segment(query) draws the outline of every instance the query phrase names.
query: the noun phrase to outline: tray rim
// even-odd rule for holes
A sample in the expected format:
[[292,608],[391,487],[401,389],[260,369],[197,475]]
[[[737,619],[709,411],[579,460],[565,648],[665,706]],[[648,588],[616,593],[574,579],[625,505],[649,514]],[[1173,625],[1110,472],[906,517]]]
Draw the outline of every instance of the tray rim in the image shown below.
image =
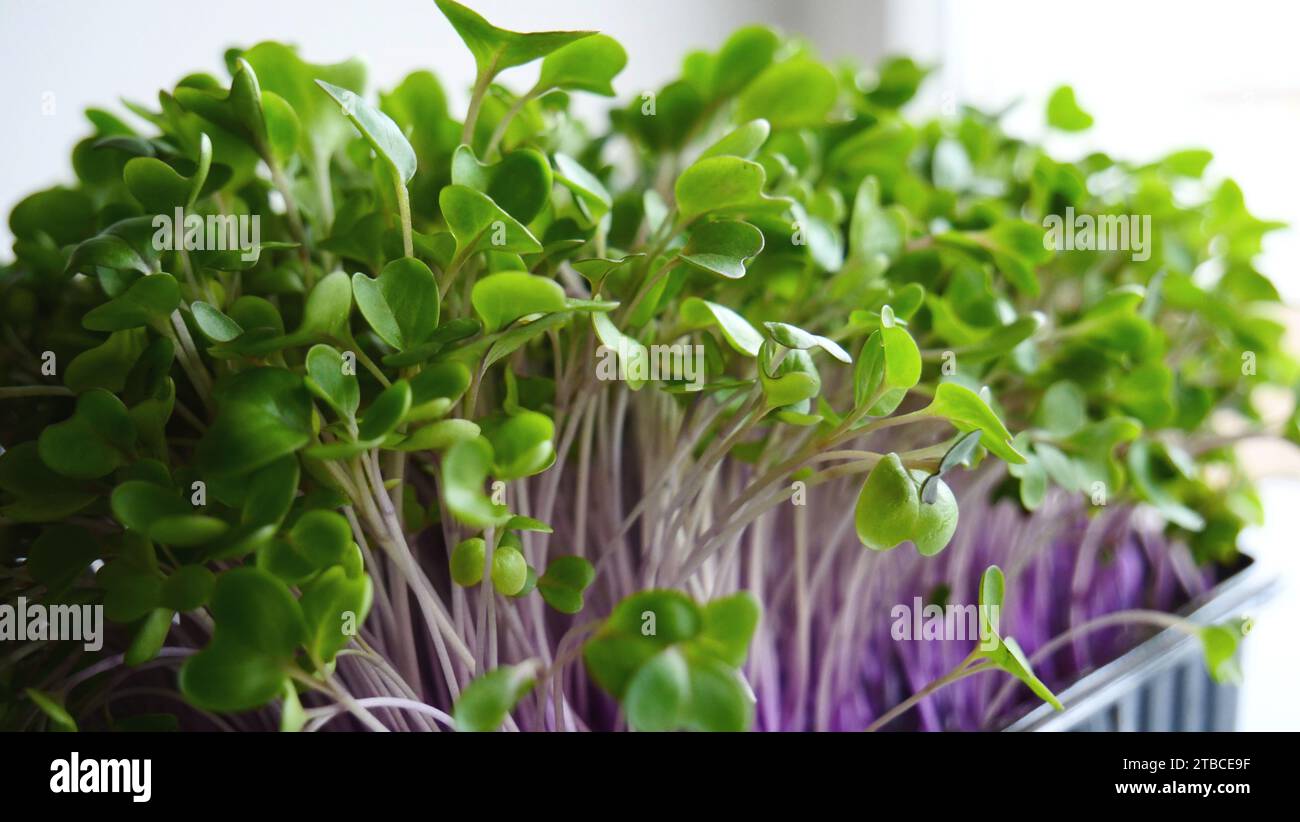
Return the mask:
[[[1057,694],[1067,709],[1059,712],[1042,703],[1001,730],[1008,732],[1037,731],[1065,731],[1112,704],[1122,695],[1140,687],[1146,681],[1201,652],[1195,637],[1173,628],[1166,628],[1111,661],[1082,677]],[[1258,604],[1272,597],[1281,586],[1281,578],[1248,553],[1239,552],[1247,564],[1206,592],[1194,598],[1175,613],[1201,625],[1208,625],[1251,603]]]

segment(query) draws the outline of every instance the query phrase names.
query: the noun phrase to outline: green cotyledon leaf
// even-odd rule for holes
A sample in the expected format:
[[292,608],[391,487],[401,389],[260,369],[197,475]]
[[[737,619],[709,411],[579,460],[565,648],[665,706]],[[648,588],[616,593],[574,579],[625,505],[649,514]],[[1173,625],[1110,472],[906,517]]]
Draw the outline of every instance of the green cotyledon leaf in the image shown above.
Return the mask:
[[763,336],[746,320],[730,308],[695,297],[690,297],[682,303],[680,311],[682,324],[688,328],[703,328],[716,324],[726,341],[737,351],[751,357],[756,357],[763,343]]
[[960,430],[967,431],[978,429],[982,431],[981,441],[988,450],[1009,463],[1023,463],[1026,459],[1012,446],[1012,436],[1003,423],[978,394],[957,383],[943,382],[937,387],[933,401],[923,412],[928,415],[945,418]]
[[438,6],[472,54],[480,76],[490,78],[498,72],[542,58],[569,44],[595,34],[589,31],[554,31],[523,33],[498,28],[469,8],[452,0],[436,0]]
[[463,257],[480,250],[490,250],[503,253],[530,254],[542,252],[542,246],[526,227],[509,214],[486,194],[468,186],[454,184],[444,188],[439,196],[440,209],[457,244],[457,257]]
[[323,163],[346,142],[352,130],[337,115],[331,102],[320,94],[314,83],[318,77],[343,88],[360,89],[364,86],[366,73],[364,64],[356,58],[330,65],[314,64],[301,59],[293,47],[266,40],[254,46],[240,55],[256,72],[262,88],[283,98],[297,114],[301,125],[300,141],[304,149],[303,155],[316,164]]
[[1060,130],[1073,132],[1086,130],[1094,123],[1093,118],[1078,105],[1073,87],[1068,86],[1061,86],[1054,90],[1048,101],[1046,114],[1049,125]]
[[440,303],[437,283],[432,271],[420,260],[408,256],[391,261],[385,266],[376,280],[359,273],[352,276],[353,297],[362,314],[381,339],[400,352],[429,341],[438,326]]
[[392,170],[403,183],[409,183],[417,171],[417,157],[407,138],[390,117],[349,89],[343,88],[318,78],[316,84],[341,107],[342,112],[376,153]]
[[565,310],[567,306],[563,289],[558,283],[547,278],[520,271],[516,272],[500,272],[483,277],[476,282],[471,293],[471,301],[487,332],[497,331],[520,317],[536,314],[547,314]]
[[478,437],[457,442],[448,449],[442,463],[442,475],[444,487],[444,498],[451,513],[459,520],[473,527],[486,527],[502,524],[509,519],[509,513],[505,506],[493,503],[484,490],[484,483],[492,469],[494,455],[492,445],[486,438]]
[[550,562],[545,573],[537,580],[537,589],[548,604],[557,610],[567,614],[575,614],[582,610],[584,603],[583,593],[595,578],[595,569],[589,561],[581,557],[570,555],[557,557]]
[[685,220],[707,213],[731,214],[780,211],[789,206],[788,199],[767,196],[763,191],[766,181],[766,172],[758,163],[732,156],[715,156],[701,159],[685,170],[677,180],[675,190],[678,209]]
[[487,732],[497,730],[517,703],[531,690],[540,673],[540,663],[534,660],[516,665],[503,666],[492,670],[475,679],[465,690],[456,702],[453,712],[457,730],[469,732]]
[[818,125],[824,121],[836,102],[838,83],[833,73],[821,63],[806,57],[797,57],[770,66],[744,89],[738,98],[736,117],[739,122],[765,118],[774,128],[783,128]]
[[460,145],[452,158],[452,183],[475,189],[488,197],[515,220],[525,225],[533,221],[549,201],[553,179],[552,169],[545,156],[532,149],[518,149],[507,154],[495,163],[481,163],[468,145]]
[[175,98],[180,105],[218,126],[241,136],[269,163],[283,164],[291,157],[297,145],[301,128],[298,118],[292,107],[278,95],[263,90],[252,65],[237,57],[229,90],[182,85],[176,89]]
[[75,479],[92,479],[104,476],[130,460],[134,455],[137,436],[135,426],[126,408],[116,396],[105,390],[97,388],[80,395],[75,410],[70,419],[47,426],[39,436],[38,445],[41,460],[58,474]]
[[608,97],[615,96],[611,82],[626,66],[627,54],[621,45],[611,37],[601,34],[593,34],[576,40],[553,51],[543,58],[537,86],[539,90],[559,89],[577,90]]
[[720,220],[702,224],[695,229],[681,255],[681,259],[694,267],[706,272],[731,279],[739,279],[745,275],[747,262],[763,251],[764,243],[762,232],[750,224],[740,221]]

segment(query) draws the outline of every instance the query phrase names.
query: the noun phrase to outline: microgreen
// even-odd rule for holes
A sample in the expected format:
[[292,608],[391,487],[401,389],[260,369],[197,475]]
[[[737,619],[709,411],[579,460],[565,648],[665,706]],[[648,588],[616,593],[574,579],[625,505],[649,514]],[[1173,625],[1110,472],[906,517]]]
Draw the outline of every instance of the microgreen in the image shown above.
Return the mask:
[[[780,726],[789,702],[824,726],[834,683],[861,681],[861,671],[835,668],[844,624],[888,624],[888,613],[856,613],[865,569],[922,567],[960,541],[968,510],[1010,497],[1022,515],[1082,496],[1092,506],[1145,507],[1204,564],[1233,560],[1238,532],[1258,511],[1254,490],[1209,420],[1235,411],[1253,433],[1269,433],[1253,401],[1257,386],[1295,386],[1297,365],[1282,349],[1276,290],[1253,265],[1271,223],[1252,216],[1235,184],[1206,177],[1207,154],[1191,149],[1140,165],[1097,154],[1069,162],[1003,132],[999,116],[971,109],[923,123],[902,112],[927,70],[905,58],[882,64],[874,85],[764,26],[743,27],[716,50],[693,51],[667,86],[618,100],[627,54],[610,36],[585,31],[511,32],[452,1],[435,2],[472,56],[476,78],[462,119],[428,70],[373,92],[359,63],[313,64],[277,42],[229,52],[227,78],[195,73],[159,94],[156,109],[133,103],[141,129],[99,112],[73,158],[78,181],[27,196],[10,213],[15,262],[1,267],[0,511],[6,586],[29,597],[103,604],[123,665],[169,668],[194,726],[219,713],[239,726],[311,730],[342,716],[360,728],[730,730]],[[40,649],[22,658],[0,689],[0,722],[71,730],[98,721],[108,665]],[[1044,646],[988,623],[991,643],[899,704],[870,707],[879,725],[959,677],[994,669],[1060,708],[1029,662]],[[1066,215],[1150,217],[1154,239],[1145,258],[1125,250],[1052,247],[1048,224]],[[250,247],[209,246],[211,231],[159,231],[179,210],[207,225],[255,221]],[[1240,629],[1197,628],[1212,673],[1231,678]],[[1067,87],[1047,103],[1047,125],[1078,132],[1093,122]],[[607,132],[572,113],[571,94],[615,97]],[[1001,607],[1009,584],[995,565],[982,578],[980,604]],[[536,63],[536,84],[512,91],[510,69]]]

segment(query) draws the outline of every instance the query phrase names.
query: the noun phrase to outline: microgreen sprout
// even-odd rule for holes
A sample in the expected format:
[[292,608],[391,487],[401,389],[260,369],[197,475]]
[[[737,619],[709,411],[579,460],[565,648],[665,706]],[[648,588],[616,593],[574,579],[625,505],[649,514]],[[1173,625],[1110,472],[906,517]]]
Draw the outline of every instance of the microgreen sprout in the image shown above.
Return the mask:
[[[902,113],[927,71],[909,60],[886,61],[876,79],[822,62],[806,43],[754,25],[685,60],[680,78],[643,94],[616,85],[629,56],[611,37],[587,31],[510,32],[453,0],[435,2],[474,59],[475,80],[462,118],[428,70],[375,93],[357,61],[322,66],[275,42],[229,51],[225,75],[191,74],[124,118],[92,108],[92,134],[72,152],[77,182],[28,195],[11,212],[15,261],[0,268],[0,432],[0,586],[38,601],[94,603],[118,628],[118,647],[72,659],[53,646],[8,651],[0,709],[6,727],[114,726],[119,683],[148,666],[175,672],[183,727],[261,728],[738,730],[854,724],[879,728],[952,683],[994,669],[1060,709],[1031,666],[1080,632],[1133,620],[1198,632],[1215,675],[1230,673],[1239,630],[1194,626],[1161,612],[1124,610],[1019,648],[1032,624],[986,625],[992,641],[889,705],[861,698],[863,633],[889,622],[869,590],[893,575],[986,566],[988,557],[938,565],[1011,503],[1022,534],[1035,534],[1069,505],[1083,522],[1109,511],[1153,511],[1171,546],[1205,565],[1228,562],[1259,501],[1210,416],[1237,410],[1253,433],[1271,433],[1251,403],[1257,385],[1294,386],[1298,373],[1267,310],[1279,296],[1252,263],[1271,224],[1249,214],[1237,185],[1205,176],[1206,154],[1186,150],[1143,165],[1096,154],[1068,162],[1002,131],[1000,116],[971,109],[923,123]],[[1068,210],[1096,218],[1149,215],[1154,246],[1144,259],[1110,248],[1051,249],[1043,226]],[[1092,123],[1068,87],[1051,97],[1048,126],[1073,132]],[[615,97],[608,131],[574,115],[572,96]],[[994,565],[980,584],[980,606],[1001,607],[1006,580]],[[537,82],[511,91],[512,68],[536,64]]]

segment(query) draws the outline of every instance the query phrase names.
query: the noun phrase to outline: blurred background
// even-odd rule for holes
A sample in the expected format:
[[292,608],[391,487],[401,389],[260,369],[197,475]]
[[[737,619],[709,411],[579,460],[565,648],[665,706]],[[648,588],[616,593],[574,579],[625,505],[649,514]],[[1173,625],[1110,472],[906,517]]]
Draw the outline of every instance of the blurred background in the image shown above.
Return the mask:
[[[1113,155],[1145,162],[1178,148],[1201,147],[1215,153],[1209,176],[1237,179],[1254,214],[1300,226],[1300,55],[1293,38],[1300,25],[1300,4],[1247,0],[1232,3],[1096,0],[1086,5],[1010,0],[977,3],[937,0],[551,0],[470,0],[473,7],[499,26],[520,30],[578,28],[603,30],[624,43],[631,61],[615,85],[623,101],[674,76],[684,53],[695,47],[715,48],[740,24],[760,21],[804,36],[828,58],[850,57],[870,66],[887,54],[906,54],[936,69],[910,111],[920,116],[965,102],[995,110],[1016,104],[1005,124],[1017,136],[1044,138],[1043,102],[1054,87],[1069,82],[1097,124],[1082,136],[1052,135],[1047,145],[1068,160],[1099,147]],[[121,112],[119,97],[154,104],[159,84],[197,70],[219,73],[225,48],[273,39],[297,44],[305,59],[320,63],[359,56],[369,65],[371,87],[391,87],[414,67],[432,68],[462,107],[473,75],[470,57],[430,0],[224,0],[217,4],[181,4],[152,0],[115,0],[111,3],[0,0],[0,111],[4,112],[0,209],[5,215],[24,194],[68,179],[70,149],[89,130],[81,111],[90,104]],[[1246,651],[1240,725],[1249,730],[1300,730],[1300,706],[1292,684],[1300,679],[1300,481],[1300,453],[1273,443],[1251,449],[1249,464],[1262,477],[1268,525],[1246,534],[1246,547],[1284,579],[1283,591],[1260,614]],[[1290,229],[1269,235],[1260,265],[1293,307],[1300,303],[1300,231]],[[523,90],[535,79],[536,66],[507,71],[501,82]],[[8,260],[12,240],[6,224],[0,225],[0,259]],[[596,118],[609,101],[583,100]]]

